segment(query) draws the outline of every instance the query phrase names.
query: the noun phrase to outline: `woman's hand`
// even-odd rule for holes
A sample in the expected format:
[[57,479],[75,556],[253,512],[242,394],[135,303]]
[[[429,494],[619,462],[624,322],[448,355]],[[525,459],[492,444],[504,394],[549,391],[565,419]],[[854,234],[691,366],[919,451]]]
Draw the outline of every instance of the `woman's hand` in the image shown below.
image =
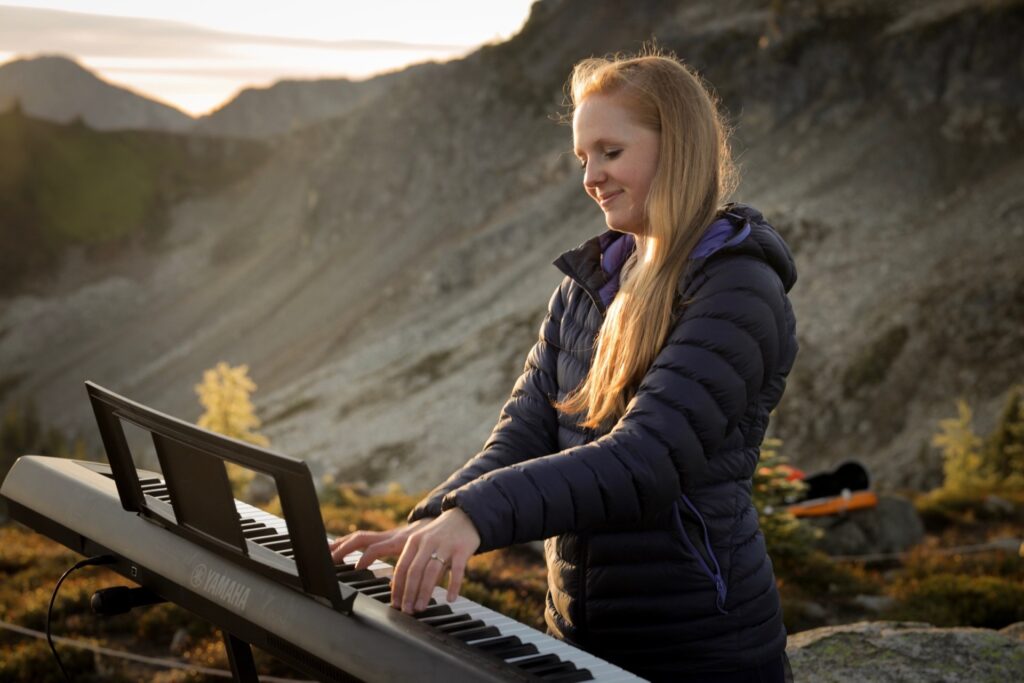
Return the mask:
[[392,577],[392,606],[401,608],[406,613],[413,614],[426,608],[434,586],[438,585],[445,571],[450,568],[451,572],[447,597],[449,602],[454,601],[458,596],[468,559],[480,545],[481,539],[471,519],[460,509],[452,508],[409,535]]
[[432,518],[425,518],[409,524],[385,531],[357,531],[335,540],[330,543],[330,548],[332,560],[335,564],[342,564],[346,555],[361,549],[363,553],[356,565],[356,569],[365,569],[375,560],[381,557],[390,556],[398,557],[402,552],[410,535],[419,528],[430,522]]
[[360,549],[364,552],[356,565],[357,570],[365,568],[381,557],[400,556],[392,577],[392,606],[411,614],[426,608],[434,586],[438,585],[445,571],[451,569],[447,600],[453,601],[457,598],[468,559],[480,545],[480,537],[469,517],[456,507],[435,518],[425,518],[408,525],[385,531],[358,531],[335,540],[330,545],[332,560],[341,565],[345,556]]

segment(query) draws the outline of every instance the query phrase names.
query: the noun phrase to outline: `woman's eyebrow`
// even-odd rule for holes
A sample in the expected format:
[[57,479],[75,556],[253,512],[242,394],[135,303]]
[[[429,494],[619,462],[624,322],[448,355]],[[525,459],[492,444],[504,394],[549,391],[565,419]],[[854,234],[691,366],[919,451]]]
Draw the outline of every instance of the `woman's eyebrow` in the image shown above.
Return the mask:
[[[598,148],[610,146],[617,146],[623,143],[606,138],[599,138],[588,146]],[[576,155],[580,157],[583,147],[575,146],[573,150]]]

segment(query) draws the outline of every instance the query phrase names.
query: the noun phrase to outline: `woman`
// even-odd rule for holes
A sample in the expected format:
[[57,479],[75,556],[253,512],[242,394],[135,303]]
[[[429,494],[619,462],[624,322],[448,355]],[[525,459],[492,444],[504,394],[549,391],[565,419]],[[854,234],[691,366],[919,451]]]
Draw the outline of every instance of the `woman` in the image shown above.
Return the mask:
[[782,681],[786,638],[774,576],[751,499],[752,478],[771,409],[779,402],[798,347],[787,293],[797,279],[792,258],[782,239],[752,208],[722,204],[734,185],[726,131],[714,102],[694,73],[671,57],[647,54],[636,58],[588,59],[576,66],[571,79],[574,149],[583,169],[583,189],[602,207],[609,230],[555,261],[567,275],[553,295],[536,344],[484,449],[413,509],[407,526],[388,532],[357,532],[334,543],[334,560],[363,548],[362,566],[381,556],[400,554],[393,581],[393,604],[411,614],[425,607],[433,587],[450,568],[449,599],[455,599],[470,554],[544,538],[549,580],[545,618],[551,633],[651,680]]

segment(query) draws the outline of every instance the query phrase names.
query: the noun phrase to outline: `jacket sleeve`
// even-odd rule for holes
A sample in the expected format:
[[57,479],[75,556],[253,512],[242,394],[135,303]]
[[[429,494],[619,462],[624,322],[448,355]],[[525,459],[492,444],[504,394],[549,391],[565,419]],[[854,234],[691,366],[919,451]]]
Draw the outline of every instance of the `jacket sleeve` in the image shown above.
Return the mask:
[[523,371],[515,384],[511,395],[502,409],[497,423],[481,451],[417,504],[408,517],[409,522],[425,517],[441,515],[442,500],[446,494],[489,472],[516,464],[522,461],[554,452],[557,448],[557,416],[551,402],[557,398],[556,372],[560,321],[564,310],[563,282],[550,299],[547,314],[541,326],[538,340],[528,354]]
[[472,519],[481,537],[479,552],[565,533],[610,525],[633,525],[652,518],[678,498],[684,486],[699,479],[716,452],[780,364],[780,352],[792,331],[787,323],[788,300],[778,275],[764,261],[737,255],[708,264],[707,274],[677,321],[622,417],[607,434],[590,443],[489,471],[445,495],[441,508],[459,507]]

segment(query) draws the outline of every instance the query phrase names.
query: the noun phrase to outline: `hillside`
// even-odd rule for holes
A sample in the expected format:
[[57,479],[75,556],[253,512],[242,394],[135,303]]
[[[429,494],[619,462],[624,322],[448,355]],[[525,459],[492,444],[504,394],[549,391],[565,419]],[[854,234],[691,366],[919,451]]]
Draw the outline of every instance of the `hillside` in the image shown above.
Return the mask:
[[15,59],[0,66],[0,112],[7,110],[17,103],[26,114],[37,118],[60,123],[68,123],[79,117],[86,125],[99,130],[138,129],[173,131],[183,131],[193,126],[193,119],[182,111],[139,95],[125,88],[113,85],[99,78],[73,60],[62,56],[48,55],[32,58]]
[[248,364],[258,385],[257,404],[274,447],[327,470],[377,483],[395,479],[413,488],[438,480],[480,448],[533,340],[558,274],[549,264],[558,254],[603,229],[600,213],[581,192],[568,129],[554,123],[568,70],[579,57],[635,48],[652,36],[701,69],[718,90],[735,123],[744,181],[737,198],[762,209],[794,247],[801,279],[793,293],[802,352],[771,429],[795,464],[811,469],[855,456],[874,468],[881,488],[927,485],[939,475],[939,456],[928,444],[937,419],[954,413],[956,396],[968,397],[982,420],[991,420],[1004,392],[1024,371],[1024,240],[1021,73],[1022,2],[722,2],[613,4],[558,0],[538,3],[520,35],[457,62],[419,67],[344,114],[279,138],[268,161],[235,185],[172,205],[159,259],[134,270],[127,254],[87,282],[58,278],[47,290],[0,300],[0,363],[5,403],[34,397],[57,425],[92,431],[81,381],[90,379],[189,420],[199,415],[192,386],[217,360]]
[[129,247],[144,245],[154,248],[167,224],[168,208],[190,196],[214,193],[247,172],[267,155],[262,145],[254,142],[223,141],[147,131],[94,131],[81,122],[63,125],[26,117],[18,107],[0,114],[0,249],[0,294],[31,291],[42,286],[65,268],[67,255],[76,249],[101,253],[108,262],[124,252],[137,259],[140,254]]
[[362,81],[352,81],[344,78],[301,81],[295,80],[280,81],[267,88],[247,88],[215,111],[196,120],[191,130],[204,134],[240,137],[266,138],[295,131],[306,126],[342,116],[387,90],[397,74]]

